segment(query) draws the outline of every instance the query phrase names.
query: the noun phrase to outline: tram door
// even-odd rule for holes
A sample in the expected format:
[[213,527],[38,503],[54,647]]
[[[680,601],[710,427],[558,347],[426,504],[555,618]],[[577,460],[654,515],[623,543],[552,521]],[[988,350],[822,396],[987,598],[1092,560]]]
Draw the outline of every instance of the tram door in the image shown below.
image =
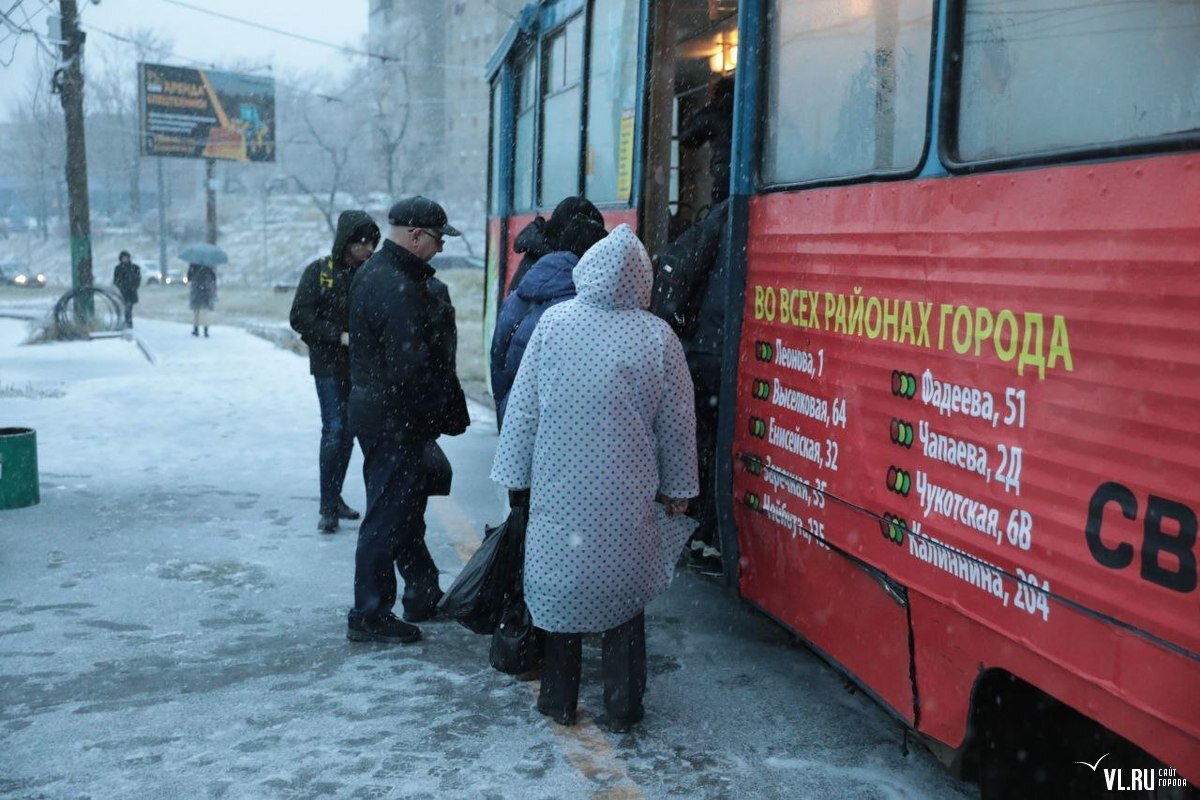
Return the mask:
[[737,56],[737,0],[668,0],[656,5],[649,85],[648,132],[642,229],[652,255],[687,229],[703,210],[728,193],[730,144],[732,133],[732,85]]

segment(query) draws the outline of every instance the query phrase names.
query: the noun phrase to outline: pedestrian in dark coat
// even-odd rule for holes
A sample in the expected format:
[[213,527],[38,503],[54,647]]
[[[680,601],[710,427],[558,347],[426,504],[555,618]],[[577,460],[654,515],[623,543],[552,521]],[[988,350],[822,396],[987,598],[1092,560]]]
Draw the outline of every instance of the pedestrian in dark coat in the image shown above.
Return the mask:
[[547,243],[545,237],[546,219],[538,215],[519,232],[515,238],[513,248],[516,253],[522,254],[522,258],[514,275],[508,286],[508,292],[512,293],[519,285],[522,279],[537,261],[552,250]]
[[515,378],[526,346],[541,316],[549,307],[576,296],[571,272],[581,256],[593,245],[606,235],[602,216],[592,203],[581,197],[569,197],[560,202],[544,228],[545,242],[551,251],[538,260],[505,301],[500,311],[492,341],[490,357],[493,396],[496,404],[498,425],[502,425],[507,396]]
[[714,205],[729,197],[730,186],[732,143],[732,121],[734,101],[734,78],[726,76],[714,83],[709,101],[686,122],[680,132],[679,141],[682,146],[689,148],[699,147],[707,142],[711,144],[709,170],[712,181],[711,196]]
[[120,251],[118,263],[114,270],[113,283],[119,291],[124,302],[126,327],[133,327],[132,314],[133,307],[139,300],[138,292],[141,282],[141,273],[140,266],[132,262],[130,253],[126,251]]
[[[347,637],[353,641],[413,642],[420,639],[420,629],[412,624],[435,616],[441,595],[437,568],[424,542],[427,495],[424,466],[441,434],[460,435],[469,423],[465,400],[456,372],[457,337],[454,311],[447,289],[427,262],[442,249],[444,237],[461,235],[447,221],[445,211],[436,202],[419,196],[397,202],[389,212],[389,230],[381,248],[357,271],[350,289],[350,422],[363,454],[368,507],[360,527],[355,566],[354,606],[349,613]],[[396,569],[404,579],[403,621],[392,613],[397,593]]]
[[217,295],[217,278],[213,266],[198,264],[189,264],[186,277],[190,290],[189,303],[194,315],[194,321],[192,335],[198,337],[201,326],[206,339],[209,335],[209,321],[210,313],[215,306]]
[[290,323],[308,347],[310,367],[319,400],[322,425],[319,455],[320,499],[318,529],[325,533],[336,532],[340,519],[357,520],[361,515],[345,503],[341,494],[353,446],[348,420],[348,405],[351,388],[349,358],[349,293],[352,280],[359,267],[373,253],[381,235],[378,226],[364,210],[351,210],[340,213],[331,253],[310,263],[300,279],[290,313]]
[[727,234],[728,200],[713,205],[707,216],[696,225],[704,227],[716,246],[694,251],[688,255],[701,261],[695,268],[706,280],[697,300],[694,324],[681,339],[695,391],[700,492],[694,505],[694,515],[699,524],[690,549],[691,563],[706,574],[721,574],[723,570],[716,509],[716,459],[720,388],[723,358],[725,311],[725,267],[728,261],[729,241]]

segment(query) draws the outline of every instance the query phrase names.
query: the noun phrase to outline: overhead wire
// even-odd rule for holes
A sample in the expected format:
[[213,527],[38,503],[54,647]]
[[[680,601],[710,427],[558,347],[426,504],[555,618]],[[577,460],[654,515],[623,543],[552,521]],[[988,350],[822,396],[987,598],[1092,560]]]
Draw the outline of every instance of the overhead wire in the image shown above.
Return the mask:
[[[181,62],[186,66],[217,70],[228,69],[217,64],[196,59],[177,53],[172,53],[164,57],[169,60]],[[316,91],[312,89],[273,78],[276,84],[292,90],[305,93],[329,102],[345,102],[342,98]],[[80,26],[85,29],[111,38],[118,41],[138,47],[143,46],[140,42],[129,37],[99,28],[89,23],[85,23]],[[269,66],[264,68],[270,70]],[[257,71],[253,69],[247,71]]]
[[[25,28],[21,28],[12,18],[13,13],[21,6],[23,0],[17,0],[6,12],[0,12],[0,21],[3,21],[9,32],[2,38],[0,38],[0,45],[7,41],[11,38],[15,37],[19,40],[22,33],[33,33],[32,29]],[[16,45],[14,43],[13,57],[15,58]],[[11,65],[11,61],[3,65],[5,66]]]
[[[311,88],[287,81],[283,81],[273,77],[276,84],[285,88],[306,94],[328,102],[346,103],[343,98],[318,91]],[[181,54],[172,52],[165,59],[180,62],[186,66],[217,70],[229,69],[228,67],[194,58]],[[117,41],[141,48],[142,43],[129,37],[100,28],[90,23],[81,23],[81,28],[106,36]],[[409,101],[409,105],[438,105],[445,104],[444,100]],[[265,69],[271,72],[271,66],[266,66],[245,71],[254,71]]]
[[162,2],[278,35],[336,50],[347,54],[358,55],[403,67],[436,67],[448,70],[460,70],[476,72],[483,70],[481,66],[432,61],[414,62],[406,61],[398,57],[330,42],[210,9],[204,8],[182,0],[160,0]]

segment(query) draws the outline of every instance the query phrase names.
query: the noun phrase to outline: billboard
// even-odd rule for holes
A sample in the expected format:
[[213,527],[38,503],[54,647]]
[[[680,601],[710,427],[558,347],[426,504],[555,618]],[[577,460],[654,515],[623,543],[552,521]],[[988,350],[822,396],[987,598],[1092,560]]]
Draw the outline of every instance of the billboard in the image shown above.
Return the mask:
[[140,134],[142,155],[217,159],[246,162],[269,162],[275,159],[274,79],[204,69],[139,63]]

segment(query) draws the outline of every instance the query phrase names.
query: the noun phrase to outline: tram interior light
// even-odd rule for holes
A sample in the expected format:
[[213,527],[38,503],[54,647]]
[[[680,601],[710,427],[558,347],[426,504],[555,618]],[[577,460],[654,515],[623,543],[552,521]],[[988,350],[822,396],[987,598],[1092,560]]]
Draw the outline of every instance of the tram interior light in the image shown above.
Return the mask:
[[861,20],[869,16],[873,13],[875,3],[871,0],[851,0],[847,9],[851,17]]
[[715,36],[712,53],[709,58],[709,65],[712,72],[718,74],[726,74],[732,72],[736,68],[738,47],[738,32],[735,28],[731,30],[719,32]]

